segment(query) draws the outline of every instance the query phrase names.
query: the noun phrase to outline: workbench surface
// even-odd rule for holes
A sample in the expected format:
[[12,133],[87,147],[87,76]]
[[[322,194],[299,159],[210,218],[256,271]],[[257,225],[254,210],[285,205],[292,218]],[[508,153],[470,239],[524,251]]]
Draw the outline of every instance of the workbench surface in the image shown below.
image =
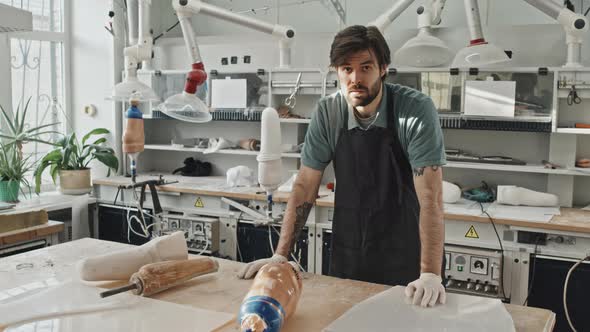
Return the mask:
[[[41,282],[53,279],[60,281],[76,278],[75,262],[82,258],[105,253],[128,247],[130,245],[86,238],[79,240],[65,243],[50,247],[0,259],[0,292],[34,282]],[[304,273],[303,292],[296,312],[287,322],[283,331],[320,331],[341,315],[355,304],[388,288],[388,286],[335,278]],[[219,259],[220,268],[218,273],[194,279],[182,285],[153,296],[155,299],[222,312],[237,313],[241,303],[251,284],[250,280],[240,280],[235,275],[243,263]],[[517,332],[527,332],[552,331],[555,321],[555,314],[547,310],[506,304],[506,308],[513,318]],[[237,331],[236,326],[224,328],[224,331]],[[116,286],[114,283],[100,285],[106,287]]]
[[[266,201],[266,195],[257,187],[242,187],[232,188],[227,185],[224,177],[188,177],[169,175],[164,175],[165,180],[179,182],[158,187],[158,191],[175,192],[209,196],[225,197],[238,199]],[[590,233],[590,211],[570,208],[561,208],[561,215],[553,217],[549,222],[541,221],[527,221],[507,219],[498,219],[494,218],[494,222],[497,224],[553,230],[586,233]],[[115,186],[131,184],[130,178],[119,176],[94,180],[95,185]],[[445,219],[472,222],[489,223],[489,219],[485,217],[445,213]],[[315,205],[322,207],[334,207],[334,194],[322,189]],[[277,202],[287,202],[290,193],[277,193],[273,195],[273,200]],[[156,176],[138,176],[137,182],[157,178]]]
[[24,195],[19,197],[19,201],[14,208],[0,211],[0,214],[18,212],[23,212],[43,209],[49,212],[64,209],[71,209],[76,204],[92,204],[96,203],[96,198],[85,195],[66,195],[54,190],[53,192],[45,192],[38,195]]

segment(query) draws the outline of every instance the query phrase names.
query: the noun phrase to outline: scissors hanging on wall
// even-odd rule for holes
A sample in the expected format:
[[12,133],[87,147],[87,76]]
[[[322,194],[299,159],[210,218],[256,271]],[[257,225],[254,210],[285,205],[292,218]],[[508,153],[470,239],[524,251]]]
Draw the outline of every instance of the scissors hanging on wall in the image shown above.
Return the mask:
[[568,94],[567,99],[567,104],[571,106],[571,105],[576,104],[580,104],[582,100],[578,95],[575,85],[572,85]]
[[291,109],[293,109],[296,104],[296,97],[295,97],[299,91],[301,83],[301,81],[302,73],[300,72],[297,78],[294,89],[293,90],[289,97],[287,97],[284,101],[284,105],[285,105]]

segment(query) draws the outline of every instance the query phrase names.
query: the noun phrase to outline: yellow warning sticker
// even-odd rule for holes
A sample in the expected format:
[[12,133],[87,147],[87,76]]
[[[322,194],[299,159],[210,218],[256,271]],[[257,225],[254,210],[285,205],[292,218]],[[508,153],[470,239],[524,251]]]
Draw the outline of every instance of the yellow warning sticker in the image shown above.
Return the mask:
[[473,225],[471,225],[469,229],[465,235],[466,238],[472,238],[477,239],[479,238],[478,234],[475,229]]
[[204,204],[201,198],[202,197],[198,197],[194,205],[195,207],[200,208],[204,208]]

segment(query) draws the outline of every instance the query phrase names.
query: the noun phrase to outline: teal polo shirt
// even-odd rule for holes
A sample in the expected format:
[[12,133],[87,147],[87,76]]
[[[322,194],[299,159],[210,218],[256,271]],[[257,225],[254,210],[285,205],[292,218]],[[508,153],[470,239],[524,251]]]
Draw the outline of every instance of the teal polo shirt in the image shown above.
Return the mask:
[[[413,169],[429,166],[440,166],[446,163],[443,134],[440,125],[437,110],[430,97],[414,89],[396,84],[384,83],[382,97],[377,109],[379,114],[373,125],[386,128],[389,114],[387,109],[388,99],[393,97],[394,103],[395,117],[394,122],[397,128],[398,137],[402,147]],[[302,152],[302,164],[314,169],[323,171],[333,159],[341,129],[346,121],[348,130],[362,130],[354,115],[353,110],[347,103],[342,93],[339,91],[319,100],[312,115],[311,122],[307,131]]]

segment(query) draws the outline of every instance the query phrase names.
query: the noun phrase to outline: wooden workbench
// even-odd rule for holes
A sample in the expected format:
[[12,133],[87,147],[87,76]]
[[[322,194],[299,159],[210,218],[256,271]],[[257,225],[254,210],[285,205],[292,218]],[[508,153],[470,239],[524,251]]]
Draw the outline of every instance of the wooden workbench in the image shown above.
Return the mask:
[[[53,278],[62,281],[76,277],[75,270],[75,262],[82,258],[105,253],[128,247],[128,245],[88,238],[0,259],[0,291],[34,282],[42,281]],[[388,288],[388,286],[335,278],[304,273],[303,292],[296,313],[287,322],[283,331],[320,331],[341,315],[355,304]],[[180,286],[155,295],[154,298],[175,303],[217,311],[237,314],[241,303],[251,284],[251,281],[238,279],[235,274],[243,264],[235,262],[219,259],[220,269],[218,273],[194,279]],[[516,331],[523,332],[531,332],[552,331],[555,321],[555,314],[547,310],[505,304],[515,323]],[[224,331],[237,331],[236,326],[226,327]],[[101,286],[116,286],[112,283]],[[30,268],[17,268],[24,265]]]
[[41,238],[60,233],[64,230],[64,222],[53,221],[49,220],[47,223],[40,225],[25,228],[2,233],[0,233],[0,246],[4,246],[26,241],[29,241]]
[[[191,194],[218,197],[225,197],[237,199],[266,201],[266,194],[260,187],[231,187],[226,184],[226,178],[217,176],[205,177],[187,177],[168,174],[164,176],[164,181],[176,181],[178,182],[157,187],[159,191]],[[117,186],[131,184],[131,179],[123,176],[116,176],[93,180],[93,185]],[[273,200],[277,202],[287,202],[291,193],[284,193],[278,192],[273,195]],[[136,178],[136,182],[158,179],[157,176],[141,175]]]
[[42,209],[48,212],[65,209],[71,209],[75,200],[86,200],[87,204],[92,204],[96,203],[96,198],[85,195],[69,195],[63,194],[57,191],[45,192],[38,195],[26,195],[18,197],[20,200],[13,209],[4,210],[0,211],[0,214],[16,212],[23,212]]
[[[225,197],[238,199],[266,201],[266,194],[256,187],[242,187],[232,188],[226,185],[225,177],[188,177],[169,175],[165,175],[165,179],[171,181],[179,181],[177,183],[161,186],[157,189],[166,192],[174,192],[208,196]],[[504,219],[494,219],[494,223],[514,226],[583,233],[590,233],[590,211],[570,208],[561,208],[561,215],[555,216],[548,222],[540,222]],[[115,186],[129,184],[131,179],[121,176],[93,180],[95,185]],[[334,194],[322,189],[316,202],[316,206],[330,208],[334,206]],[[445,213],[445,219],[472,222],[489,223],[489,218]],[[272,199],[277,202],[287,202],[290,194],[286,193],[276,193]],[[137,181],[142,181],[150,179],[157,179],[157,176],[139,176]]]

